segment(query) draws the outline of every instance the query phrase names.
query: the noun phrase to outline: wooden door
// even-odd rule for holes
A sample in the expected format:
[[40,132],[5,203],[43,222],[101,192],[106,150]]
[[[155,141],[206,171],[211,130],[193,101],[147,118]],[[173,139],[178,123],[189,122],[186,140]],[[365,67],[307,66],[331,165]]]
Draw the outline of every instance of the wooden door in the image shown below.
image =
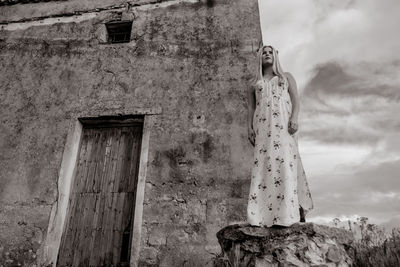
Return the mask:
[[142,131],[142,124],[137,122],[125,123],[112,122],[100,125],[96,124],[84,125],[76,173],[71,190],[68,211],[60,246],[57,266],[129,266],[132,233],[135,198],[139,161],[140,147]]

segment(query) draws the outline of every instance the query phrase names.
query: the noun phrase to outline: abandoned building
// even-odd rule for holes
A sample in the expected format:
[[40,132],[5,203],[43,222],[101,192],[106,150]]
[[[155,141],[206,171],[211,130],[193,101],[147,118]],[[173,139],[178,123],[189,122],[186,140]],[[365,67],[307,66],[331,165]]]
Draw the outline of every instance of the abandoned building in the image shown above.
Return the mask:
[[215,234],[228,224],[245,220],[252,154],[252,148],[247,138],[247,88],[256,69],[256,53],[261,37],[257,0],[9,0],[0,0],[0,110],[0,266],[212,266],[212,259],[221,251]]

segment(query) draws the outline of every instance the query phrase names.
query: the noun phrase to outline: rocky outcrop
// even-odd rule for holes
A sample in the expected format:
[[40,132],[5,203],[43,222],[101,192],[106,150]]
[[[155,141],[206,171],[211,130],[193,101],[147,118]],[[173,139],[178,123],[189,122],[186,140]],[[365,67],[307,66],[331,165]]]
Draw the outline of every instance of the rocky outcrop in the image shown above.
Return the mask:
[[258,267],[305,266],[352,266],[352,261],[351,256],[353,252],[351,246],[354,241],[353,235],[347,230],[309,223],[296,223],[290,227],[278,228],[273,227],[269,228],[252,226],[248,224],[242,225],[230,225],[220,230],[217,234],[218,239],[223,253],[215,260],[215,267],[229,266],[238,267],[256,266]]

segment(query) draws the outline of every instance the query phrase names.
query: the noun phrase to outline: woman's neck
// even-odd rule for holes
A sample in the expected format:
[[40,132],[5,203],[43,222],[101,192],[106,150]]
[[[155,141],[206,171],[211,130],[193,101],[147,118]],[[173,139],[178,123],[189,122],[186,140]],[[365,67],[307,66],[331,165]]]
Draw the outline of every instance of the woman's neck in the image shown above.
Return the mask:
[[274,76],[273,69],[272,71],[272,66],[263,66],[263,77],[270,77]]

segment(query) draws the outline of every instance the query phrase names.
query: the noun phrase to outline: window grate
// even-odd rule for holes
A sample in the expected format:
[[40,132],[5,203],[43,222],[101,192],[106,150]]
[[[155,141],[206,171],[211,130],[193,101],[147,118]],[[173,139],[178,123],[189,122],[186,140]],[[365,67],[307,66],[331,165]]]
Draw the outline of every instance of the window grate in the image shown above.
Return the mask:
[[106,26],[108,34],[108,42],[111,43],[125,43],[130,42],[131,33],[132,27],[132,21],[114,21],[112,22],[106,23]]

